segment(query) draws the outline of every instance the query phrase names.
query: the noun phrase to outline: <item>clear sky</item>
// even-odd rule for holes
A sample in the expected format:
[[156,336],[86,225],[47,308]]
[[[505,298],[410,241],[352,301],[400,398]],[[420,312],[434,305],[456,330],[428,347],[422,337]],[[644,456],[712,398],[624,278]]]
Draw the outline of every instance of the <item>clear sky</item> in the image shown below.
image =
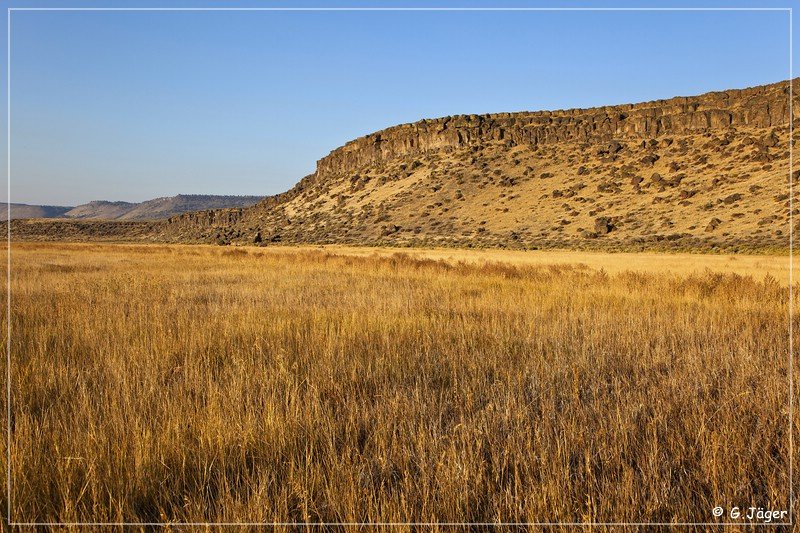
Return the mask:
[[[96,199],[137,201],[182,193],[215,194],[271,194],[284,191],[315,168],[315,161],[350,139],[399,123],[453,114],[570,108],[642,101],[788,80],[789,57],[788,12],[241,12],[13,11],[11,23],[11,201],[36,204],[75,205]],[[300,4],[208,2],[12,2],[8,6],[268,6]],[[487,6],[500,4],[442,1],[432,4],[398,2],[390,5]],[[787,7],[793,3],[730,2],[703,5]],[[506,2],[502,6],[587,5],[578,3]],[[606,5],[677,6],[694,4],[612,2]],[[384,5],[376,2],[319,3],[315,5]]]

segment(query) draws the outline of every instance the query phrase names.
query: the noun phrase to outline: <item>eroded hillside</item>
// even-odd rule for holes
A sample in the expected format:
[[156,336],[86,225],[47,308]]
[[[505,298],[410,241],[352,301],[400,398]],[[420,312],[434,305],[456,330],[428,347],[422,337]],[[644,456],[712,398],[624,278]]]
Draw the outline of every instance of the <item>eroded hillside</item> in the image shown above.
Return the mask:
[[745,249],[787,247],[789,207],[789,83],[784,83],[639,104],[580,110],[448,117],[397,126],[354,140],[319,161],[316,172],[285,193],[268,198],[251,208],[214,210],[185,214],[151,226],[148,238],[167,241],[235,243],[287,242],[449,246],[621,248],[626,247],[657,247]]

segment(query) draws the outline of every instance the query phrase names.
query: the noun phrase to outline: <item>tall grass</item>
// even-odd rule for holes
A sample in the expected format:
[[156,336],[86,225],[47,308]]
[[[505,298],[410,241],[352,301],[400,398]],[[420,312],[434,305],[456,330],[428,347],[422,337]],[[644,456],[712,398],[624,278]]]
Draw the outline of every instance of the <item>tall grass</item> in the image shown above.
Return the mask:
[[772,280],[719,274],[684,276],[625,273],[611,276],[585,267],[520,267],[445,263],[406,257],[345,257],[310,251],[151,246],[79,246],[39,244],[13,249],[11,511],[13,521],[175,522],[710,522],[715,505],[787,509],[789,448],[787,350],[788,289]]

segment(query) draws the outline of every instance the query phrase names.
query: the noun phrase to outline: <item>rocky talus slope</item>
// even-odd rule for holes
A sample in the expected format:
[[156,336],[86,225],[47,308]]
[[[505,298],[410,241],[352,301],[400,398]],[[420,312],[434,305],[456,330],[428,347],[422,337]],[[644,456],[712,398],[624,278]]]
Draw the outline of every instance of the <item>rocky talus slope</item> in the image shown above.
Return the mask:
[[[644,103],[578,110],[452,116],[397,126],[351,141],[318,162],[316,171],[285,193],[270,197],[249,208],[207,210],[180,215],[152,225],[136,238],[175,242],[268,243],[274,242],[531,248],[535,247],[729,249],[785,248],[788,244],[789,191],[789,81],[770,85]],[[12,232],[21,238],[42,236],[34,222],[12,226]],[[800,108],[794,96],[794,119]],[[796,96],[800,87],[794,79]]]

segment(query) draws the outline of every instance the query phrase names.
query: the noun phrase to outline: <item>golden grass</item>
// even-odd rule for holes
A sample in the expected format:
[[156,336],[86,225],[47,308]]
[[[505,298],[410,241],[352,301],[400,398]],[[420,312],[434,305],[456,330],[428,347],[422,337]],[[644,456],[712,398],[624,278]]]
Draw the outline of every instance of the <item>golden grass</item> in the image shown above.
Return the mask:
[[15,521],[430,522],[713,522],[714,505],[788,509],[788,287],[774,279],[709,272],[690,275],[599,271],[584,266],[447,263],[402,255],[359,257],[314,250],[156,246],[21,244],[13,248],[11,510]]
[[[451,263],[461,262],[480,265],[499,263],[523,267],[560,265],[568,267],[583,266],[613,274],[625,272],[637,272],[649,274],[664,274],[669,273],[684,276],[712,273],[729,273],[752,277],[760,281],[769,276],[784,284],[789,285],[789,255],[704,254],[643,252],[613,252],[558,250],[523,250],[427,248],[359,247],[355,246],[327,245],[319,246],[301,245],[290,247],[296,250],[307,250],[324,251],[341,255],[364,257],[389,257],[398,253],[417,259],[429,259]],[[281,247],[264,249],[280,253]],[[795,257],[794,264],[800,266],[800,258]]]

